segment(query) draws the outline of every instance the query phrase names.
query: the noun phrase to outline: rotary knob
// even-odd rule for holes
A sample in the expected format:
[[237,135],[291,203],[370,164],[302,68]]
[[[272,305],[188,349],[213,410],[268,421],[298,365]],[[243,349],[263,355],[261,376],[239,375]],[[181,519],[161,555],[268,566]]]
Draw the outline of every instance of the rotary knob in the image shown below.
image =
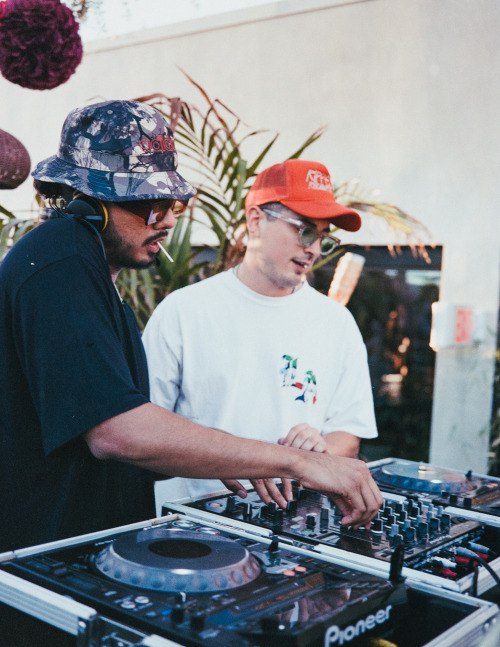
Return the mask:
[[171,613],[171,620],[176,624],[180,624],[183,622],[185,615],[185,607],[182,603],[178,603],[172,608]]
[[306,517],[306,525],[307,529],[314,530],[314,529],[316,525],[316,515],[312,514],[308,514]]
[[204,613],[199,611],[192,614],[190,618],[190,628],[196,631],[200,631],[203,630],[206,621],[206,617]]

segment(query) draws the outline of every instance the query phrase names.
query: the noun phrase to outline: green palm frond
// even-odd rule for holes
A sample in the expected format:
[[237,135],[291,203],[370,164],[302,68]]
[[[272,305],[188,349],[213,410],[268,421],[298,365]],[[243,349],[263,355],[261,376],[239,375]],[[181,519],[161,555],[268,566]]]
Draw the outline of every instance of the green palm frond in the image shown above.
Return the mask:
[[[212,98],[204,88],[183,71],[186,80],[197,89],[201,98],[199,106],[159,92],[136,99],[154,106],[167,117],[175,134],[176,146],[182,158],[182,172],[192,178],[197,192],[186,215],[180,220],[165,243],[166,249],[174,260],[173,264],[161,253],[158,265],[146,270],[122,270],[117,281],[120,291],[135,307],[141,327],[145,325],[152,311],[165,295],[196,280],[218,273],[239,263],[245,251],[245,225],[244,202],[254,177],[264,166],[268,156],[279,137],[278,133],[251,128],[222,101]],[[424,241],[430,240],[430,234],[423,225],[396,206],[376,200],[374,194],[361,189],[358,181],[350,180],[334,188],[336,200],[367,215],[371,221],[383,226],[392,237],[394,250],[404,242],[425,257]],[[22,221],[0,206],[0,261],[14,241],[36,224],[34,220]],[[194,224],[199,228],[205,228],[210,237],[216,240],[215,250],[211,245],[211,255],[198,256],[203,249],[194,250],[192,242]],[[325,133],[325,127],[316,129],[288,158],[298,158]],[[248,147],[254,151],[250,161],[245,157],[243,149]],[[337,251],[320,261],[317,268],[341,252]]]
[[21,238],[26,233],[32,229],[36,224],[35,219],[18,219],[7,210],[0,206],[0,212],[6,216],[6,219],[0,217],[0,263],[14,243]]

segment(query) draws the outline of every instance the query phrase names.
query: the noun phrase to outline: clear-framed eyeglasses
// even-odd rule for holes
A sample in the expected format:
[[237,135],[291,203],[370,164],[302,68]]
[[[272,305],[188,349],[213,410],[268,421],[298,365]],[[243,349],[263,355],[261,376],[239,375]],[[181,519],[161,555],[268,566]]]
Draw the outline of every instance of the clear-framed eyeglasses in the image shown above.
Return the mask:
[[264,206],[260,209],[270,216],[283,220],[293,225],[297,228],[299,243],[306,248],[310,246],[320,239],[320,255],[326,256],[333,252],[341,243],[340,239],[327,232],[318,232],[317,228],[313,225],[305,222],[297,218],[293,218],[277,211],[268,206]]

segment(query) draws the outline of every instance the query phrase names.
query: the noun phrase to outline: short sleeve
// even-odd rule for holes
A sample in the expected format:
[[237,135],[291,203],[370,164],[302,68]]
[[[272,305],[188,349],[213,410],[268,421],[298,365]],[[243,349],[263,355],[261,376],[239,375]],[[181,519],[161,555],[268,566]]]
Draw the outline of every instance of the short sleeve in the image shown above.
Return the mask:
[[20,288],[16,300],[16,320],[20,323],[15,337],[18,351],[41,424],[44,450],[47,454],[101,422],[149,401],[134,384],[124,351],[124,337],[119,309],[121,307],[111,281],[78,256],[72,256],[49,265],[29,278]]
[[168,409],[174,411],[181,388],[182,374],[182,335],[174,295],[170,295],[159,305],[146,325],[142,338],[147,357],[151,395],[151,400],[155,403]]

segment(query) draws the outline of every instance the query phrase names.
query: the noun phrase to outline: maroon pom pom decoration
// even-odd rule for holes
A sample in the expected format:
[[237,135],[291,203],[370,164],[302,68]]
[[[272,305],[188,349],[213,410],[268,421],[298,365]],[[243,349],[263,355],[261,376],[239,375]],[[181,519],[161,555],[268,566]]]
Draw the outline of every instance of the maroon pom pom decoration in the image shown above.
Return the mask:
[[18,139],[9,133],[0,129],[0,189],[15,189],[26,180],[30,172],[31,162],[28,151]]
[[0,72],[8,81],[30,89],[52,89],[67,81],[81,61],[83,52],[81,39],[78,32],[79,26],[73,15],[71,9],[57,0],[9,0],[0,3]]

